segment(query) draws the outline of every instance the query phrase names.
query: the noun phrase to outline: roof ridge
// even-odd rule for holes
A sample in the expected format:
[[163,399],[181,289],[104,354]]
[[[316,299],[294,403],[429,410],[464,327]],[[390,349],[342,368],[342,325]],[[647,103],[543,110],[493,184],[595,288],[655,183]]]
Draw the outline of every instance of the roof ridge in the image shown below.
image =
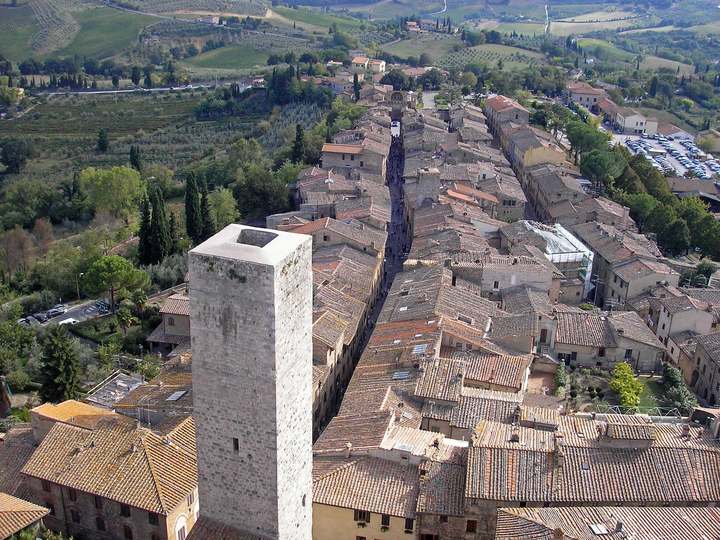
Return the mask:
[[568,535],[561,527],[551,528],[546,523],[534,518],[534,511],[531,518],[528,514],[528,508],[516,508],[510,507],[508,508],[502,508],[498,511],[502,511],[518,519],[520,519],[530,524],[541,526],[551,532],[558,528],[563,530],[565,540],[579,540],[577,537]]
[[326,479],[335,474],[345,469],[359,461],[366,456],[359,456],[344,464],[321,476],[320,476],[313,480],[313,484],[321,480]]

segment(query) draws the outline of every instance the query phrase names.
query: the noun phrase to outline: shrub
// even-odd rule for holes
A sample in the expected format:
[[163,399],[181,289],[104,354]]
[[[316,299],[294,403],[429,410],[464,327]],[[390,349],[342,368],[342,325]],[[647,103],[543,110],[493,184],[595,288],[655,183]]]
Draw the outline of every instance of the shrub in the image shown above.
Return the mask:
[[25,371],[21,370],[14,370],[7,375],[6,380],[8,384],[13,392],[21,392],[25,391],[31,382],[31,378]]
[[564,363],[560,363],[556,368],[555,377],[555,382],[557,388],[566,386],[567,378],[566,371]]
[[629,408],[635,408],[639,405],[640,399],[640,395],[643,389],[643,385],[635,377],[631,367],[627,362],[620,362],[615,366],[610,384],[610,388],[619,396],[620,405]]

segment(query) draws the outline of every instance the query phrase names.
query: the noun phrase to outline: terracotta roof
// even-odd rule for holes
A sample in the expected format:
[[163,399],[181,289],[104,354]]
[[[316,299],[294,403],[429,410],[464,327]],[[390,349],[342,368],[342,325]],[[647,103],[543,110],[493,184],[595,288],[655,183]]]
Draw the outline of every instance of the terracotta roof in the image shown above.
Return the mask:
[[117,416],[115,413],[109,410],[73,400],[67,400],[56,405],[51,403],[46,403],[32,409],[31,412],[52,420],[90,428],[94,426],[100,419],[106,416]]
[[424,465],[424,471],[420,476],[419,491],[416,512],[440,515],[463,516],[465,512],[464,488],[465,480],[465,469],[464,464],[430,461]]
[[188,535],[186,540],[263,540],[261,537],[240,531],[231,526],[223,524],[201,514]]
[[0,438],[0,492],[17,495],[22,491],[23,478],[21,471],[35,450],[35,443],[32,429],[30,424],[20,424],[14,426]]
[[600,538],[610,540],[629,538],[636,540],[683,540],[691,538],[714,538],[720,536],[720,510],[715,508],[655,507],[634,507],[622,506],[604,507],[589,506],[583,507],[517,508],[499,508],[495,540],[554,540],[558,538],[557,531],[562,531],[565,540],[596,540]]
[[607,320],[615,332],[616,337],[621,335],[628,339],[654,347],[661,350],[666,349],[654,333],[644,322],[637,312],[631,311],[625,312],[613,312],[609,314]]
[[417,468],[383,459],[364,457],[359,457],[323,476],[315,479],[313,485],[313,503],[367,511],[399,517],[414,518],[419,490],[419,476]]
[[463,352],[457,351],[452,354],[452,358],[463,360],[465,364],[465,384],[471,386],[470,381],[502,386],[517,390],[521,389],[526,377],[526,373],[532,361],[532,355],[500,355],[491,353],[475,352]]
[[570,92],[577,93],[593,95],[605,95],[605,90],[593,87],[587,83],[580,81],[568,83],[567,87]]
[[556,315],[557,324],[556,343],[593,347],[614,347],[616,343],[610,326],[607,322],[607,317],[589,312],[558,312]]
[[174,510],[197,485],[197,467],[193,420],[188,418],[164,438],[145,429],[107,419],[92,431],[60,423],[54,425],[23,469],[24,474],[160,514],[166,515]]
[[422,371],[415,390],[415,395],[420,398],[453,402],[459,399],[464,371],[464,362],[456,360],[437,358],[422,362],[420,367]]
[[0,492],[0,538],[7,538],[29,526],[37,522],[50,513],[48,509],[31,503],[4,493]]
[[190,316],[189,301],[189,297],[183,294],[173,294],[166,300],[160,309],[160,313],[165,314]]
[[627,283],[637,279],[641,279],[654,274],[660,274],[666,276],[680,275],[676,271],[660,261],[644,259],[637,259],[623,262],[613,267],[613,272]]
[[339,144],[331,143],[324,143],[322,147],[322,152],[333,153],[356,154],[361,154],[363,150],[362,145]]
[[[468,457],[466,497],[496,501],[561,502],[568,504],[613,502],[617,504],[704,502],[718,499],[720,495],[720,450],[710,436],[691,426],[688,437],[683,436],[683,426],[675,423],[655,423],[655,436],[639,438],[637,447],[613,446],[613,437],[604,435],[605,420],[574,417],[561,417],[559,431],[563,435],[561,446],[555,439],[555,433],[491,422],[480,424],[474,434]],[[635,433],[626,433],[623,437],[638,437]],[[631,426],[630,430],[645,429],[641,426]]]

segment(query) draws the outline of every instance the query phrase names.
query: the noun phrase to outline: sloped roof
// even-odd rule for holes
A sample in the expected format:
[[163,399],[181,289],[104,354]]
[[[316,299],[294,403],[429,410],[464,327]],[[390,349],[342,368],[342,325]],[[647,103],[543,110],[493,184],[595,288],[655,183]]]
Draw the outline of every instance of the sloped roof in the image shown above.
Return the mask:
[[359,457],[314,480],[313,487],[313,503],[369,511],[375,513],[414,519],[417,502],[419,486],[419,474],[417,468],[383,459],[367,457]]
[[0,537],[7,538],[27,527],[37,522],[49,513],[49,509],[31,503],[4,493],[0,492]]
[[[585,507],[507,508],[499,508],[495,540],[502,540],[553,540],[557,538],[556,531],[561,530],[566,540],[596,540],[600,538],[608,540],[618,540],[628,538],[636,540],[684,540],[690,538],[714,538],[720,536],[720,510],[715,508],[657,507],[604,507],[589,506]],[[590,527],[594,525],[602,525],[608,533],[595,534]],[[617,532],[618,525],[621,525],[621,530]]]
[[174,510],[197,485],[197,461],[195,445],[195,430],[192,418],[188,418],[164,438],[148,430],[110,420],[105,421],[92,431],[60,423],[54,425],[23,469],[24,474],[76,489],[160,514],[166,515]]
[[160,309],[160,313],[165,314],[190,316],[189,303],[189,297],[184,294],[173,294],[165,301]]

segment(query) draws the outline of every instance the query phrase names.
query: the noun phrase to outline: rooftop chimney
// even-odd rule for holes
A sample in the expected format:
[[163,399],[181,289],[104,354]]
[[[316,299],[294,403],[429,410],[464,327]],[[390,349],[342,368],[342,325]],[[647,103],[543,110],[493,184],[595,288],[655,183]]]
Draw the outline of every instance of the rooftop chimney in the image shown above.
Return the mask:
[[348,442],[346,444],[345,456],[348,460],[351,457],[352,453],[352,443]]
[[616,533],[620,533],[623,532],[624,525],[622,521],[618,520],[615,527],[615,531]]

